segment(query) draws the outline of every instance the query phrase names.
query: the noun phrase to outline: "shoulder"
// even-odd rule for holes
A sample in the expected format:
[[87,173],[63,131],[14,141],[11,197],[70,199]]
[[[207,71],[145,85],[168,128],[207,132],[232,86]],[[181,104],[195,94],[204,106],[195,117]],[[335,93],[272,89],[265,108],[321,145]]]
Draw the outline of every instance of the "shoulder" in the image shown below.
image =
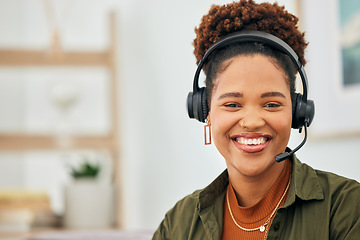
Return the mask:
[[162,222],[161,222],[152,239],[154,240],[161,239],[161,240],[168,239],[173,239],[175,234],[178,239],[185,238],[193,221],[192,218],[198,214],[194,214],[197,211],[199,203],[199,195],[202,190],[198,190],[193,193],[185,197],[177,202],[172,209],[167,212]]
[[[228,175],[226,170],[218,176],[213,182],[204,189],[198,190],[178,201],[174,206],[174,207],[167,212],[164,218],[154,235],[153,239],[189,239],[190,234],[192,239],[204,239],[207,231],[210,231],[205,223],[209,223],[210,221],[217,222],[221,220],[223,215],[223,207],[213,207],[216,206],[222,206],[223,204],[225,194],[225,190],[228,183]],[[219,226],[223,226],[220,223]]]
[[322,186],[326,201],[330,208],[330,235],[335,237],[337,239],[356,239],[360,234],[360,183],[355,180],[340,176],[336,174],[324,171],[316,170],[321,186]]
[[353,196],[357,196],[359,201],[360,193],[360,184],[358,181],[341,176],[334,173],[319,170],[315,170],[316,173],[318,177],[320,183],[323,188],[324,191],[328,192],[328,194],[332,197],[337,197],[350,195]]
[[197,190],[191,194],[186,196],[182,199],[177,202],[172,209],[169,210],[166,215],[176,218],[177,217],[185,217],[190,214],[187,213],[191,212],[193,213],[197,208],[199,204],[199,198],[200,192],[203,190]]
[[[208,207],[214,204],[218,204],[217,199],[223,196],[229,181],[228,178],[228,173],[226,169],[212,182],[208,186],[203,189],[198,190],[178,201],[175,205],[166,215],[174,218],[179,217],[190,217],[194,216],[195,211],[199,212],[199,211]],[[191,216],[187,215],[191,214]]]
[[332,202],[331,206],[334,207],[335,204],[340,201],[351,200],[356,201],[356,205],[360,207],[360,204],[358,204],[360,197],[360,183],[354,179],[350,179],[346,177],[338,175],[338,174],[326,171],[315,169],[301,162],[302,173],[303,171],[303,177],[302,181],[311,178],[311,184],[308,185],[309,189],[314,190],[314,186],[318,183],[324,196],[324,198]]
[[[297,190],[305,196],[310,195],[314,196],[315,192],[319,193],[317,197],[313,197],[316,199],[322,199],[324,197],[328,199],[333,199],[342,195],[353,194],[360,196],[360,184],[358,181],[344,177],[334,173],[321,170],[315,169],[308,165],[299,161],[298,159],[295,159],[294,164],[295,166],[293,171],[296,179]],[[318,196],[323,195],[323,197]]]
[[304,214],[305,209],[310,221],[313,219],[318,223],[316,225],[319,230],[321,224],[325,232],[327,228],[330,239],[359,239],[360,233],[360,184],[358,181],[341,176],[337,174],[325,171],[314,169],[306,164],[295,159],[294,164],[295,165],[294,172],[295,178],[296,176],[295,186],[297,197],[300,197],[303,201],[298,202],[304,205],[298,209]]

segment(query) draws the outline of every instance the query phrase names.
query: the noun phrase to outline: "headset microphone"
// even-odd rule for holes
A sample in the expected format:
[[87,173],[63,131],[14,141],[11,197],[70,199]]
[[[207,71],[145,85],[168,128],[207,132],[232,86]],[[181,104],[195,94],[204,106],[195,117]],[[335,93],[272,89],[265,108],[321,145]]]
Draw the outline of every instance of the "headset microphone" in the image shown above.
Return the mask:
[[[275,157],[276,162],[281,162],[289,158],[290,157],[304,145],[307,139],[307,127],[309,124],[307,119],[306,122],[304,126],[304,138],[302,142],[293,150],[289,152],[285,152],[277,155]],[[301,132],[301,129],[298,131]]]

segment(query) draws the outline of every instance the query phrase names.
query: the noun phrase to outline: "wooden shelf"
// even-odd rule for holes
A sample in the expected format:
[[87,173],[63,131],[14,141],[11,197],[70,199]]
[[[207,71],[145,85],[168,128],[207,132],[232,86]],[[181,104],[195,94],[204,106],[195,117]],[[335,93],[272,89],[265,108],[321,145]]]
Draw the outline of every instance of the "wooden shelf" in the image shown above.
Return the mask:
[[[17,151],[40,150],[55,150],[61,148],[61,143],[58,142],[62,139],[53,136],[41,135],[7,134],[0,134],[0,151]],[[77,136],[69,138],[70,143],[68,148],[72,149],[113,149],[117,147],[113,145],[116,141],[115,136]]]
[[109,66],[111,63],[111,53],[107,51],[101,52],[78,52],[72,51],[57,53],[48,52],[45,50],[22,50],[0,49],[0,66],[11,67],[36,66],[62,66],[66,65],[71,66]]
[[[111,127],[110,131],[113,135],[105,136],[92,136],[76,137],[72,140],[72,144],[71,148],[93,148],[97,149],[102,148],[107,148],[118,157],[117,151],[118,145],[118,120],[117,113],[118,109],[117,98],[117,78],[115,54],[115,47],[116,43],[115,36],[115,16],[112,12],[110,15],[110,43],[108,48],[103,51],[80,51],[54,52],[43,50],[13,49],[0,49],[0,67],[20,67],[33,66],[37,67],[56,66],[69,66],[73,67],[86,66],[102,66],[108,69],[110,74],[111,105]],[[43,149],[56,149],[58,146],[56,136],[17,134],[0,134],[0,150],[20,150]]]
[[[56,66],[60,67],[67,66],[73,67],[92,66],[102,66],[109,70],[110,82],[110,87],[111,118],[110,135],[100,136],[81,136],[73,137],[67,149],[81,149],[108,150],[113,159],[113,173],[119,194],[121,186],[117,171],[119,168],[119,126],[117,111],[118,112],[117,92],[118,86],[117,82],[116,59],[115,55],[116,51],[115,20],[115,13],[110,13],[110,39],[108,48],[103,51],[58,51],[25,49],[0,49],[0,67],[41,67]],[[0,134],[0,151],[56,150],[61,150],[59,142],[59,138],[53,135],[6,134]],[[121,210],[121,199],[118,195],[116,212],[117,227],[122,227]]]

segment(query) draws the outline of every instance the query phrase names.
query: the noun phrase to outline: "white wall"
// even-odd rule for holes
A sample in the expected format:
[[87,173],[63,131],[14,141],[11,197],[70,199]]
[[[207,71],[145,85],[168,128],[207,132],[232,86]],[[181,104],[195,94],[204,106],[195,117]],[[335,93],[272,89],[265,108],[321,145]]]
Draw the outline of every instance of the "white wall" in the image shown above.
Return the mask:
[[360,96],[360,90],[359,86],[353,88],[357,91],[352,91],[341,86],[342,76],[341,56],[339,39],[340,39],[339,15],[338,4],[341,1],[331,0],[321,0],[317,1],[305,0],[302,3],[302,15],[303,17],[302,26],[306,32],[306,36],[309,43],[306,54],[307,54],[308,64],[306,65],[310,86],[310,98],[314,100],[317,109],[314,120],[310,140],[304,148],[299,152],[298,156],[306,162],[316,168],[328,170],[353,179],[360,180],[360,174],[357,170],[360,166],[357,150],[360,146],[359,127],[353,128],[354,123],[359,126],[360,113],[358,110],[358,100]]
[[[202,15],[206,14],[212,3],[219,3],[219,1],[198,0],[171,1],[167,0],[90,1],[80,0],[75,2],[64,28],[65,44],[70,48],[101,48],[107,44],[106,12],[113,8],[118,14],[118,48],[120,88],[119,93],[121,129],[121,162],[119,172],[123,181],[122,192],[125,229],[155,229],[168,209],[172,207],[177,200],[199,188],[206,187],[225,167],[224,161],[213,146],[203,146],[203,125],[193,120],[188,119],[185,104],[187,93],[192,90],[193,75],[196,68],[192,45],[192,41],[195,36],[193,28],[199,24]],[[42,46],[48,44],[45,20],[41,8],[42,0],[22,0],[12,1],[0,0],[0,16],[6,16],[7,21],[0,19],[0,46],[15,45]],[[352,178],[360,179],[356,150],[360,145],[360,137],[343,137],[339,138],[316,140],[311,139],[297,155],[304,162],[318,168],[333,171]],[[312,71],[309,75],[310,84],[323,74],[324,70]],[[293,147],[302,139],[295,131],[289,146]],[[220,1],[225,4],[232,1]],[[310,92],[310,98],[316,93]],[[87,27],[79,27],[83,24]]]

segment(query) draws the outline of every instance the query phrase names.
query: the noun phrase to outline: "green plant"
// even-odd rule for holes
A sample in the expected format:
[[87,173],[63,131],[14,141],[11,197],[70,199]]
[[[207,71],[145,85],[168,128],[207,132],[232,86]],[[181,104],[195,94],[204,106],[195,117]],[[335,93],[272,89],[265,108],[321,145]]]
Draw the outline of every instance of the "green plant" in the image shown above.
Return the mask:
[[69,167],[71,168],[71,176],[76,179],[87,178],[96,178],[98,175],[101,169],[100,165],[97,162],[96,164],[85,160],[85,161],[80,164],[77,168],[73,167]]

